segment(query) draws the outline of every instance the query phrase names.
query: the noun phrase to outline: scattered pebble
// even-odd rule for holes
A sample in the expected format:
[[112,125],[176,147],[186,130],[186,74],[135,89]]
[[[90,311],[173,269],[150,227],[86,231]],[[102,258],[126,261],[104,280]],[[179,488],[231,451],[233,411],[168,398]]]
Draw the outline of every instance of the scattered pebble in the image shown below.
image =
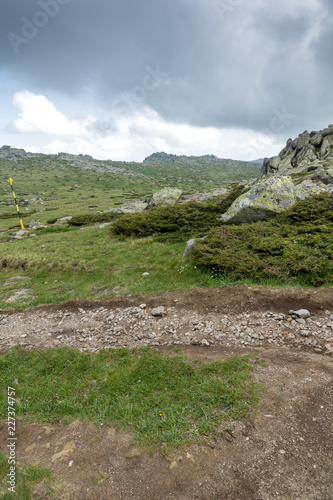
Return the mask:
[[[143,303],[136,306],[123,308],[117,307],[78,308],[70,310],[42,311],[38,308],[24,311],[8,312],[4,310],[0,311],[0,345],[3,350],[8,350],[11,346],[19,344],[31,349],[64,346],[95,351],[103,348],[122,347],[138,347],[144,345],[193,345],[206,347],[225,346],[281,347],[298,349],[305,348],[321,354],[333,355],[332,311],[326,311],[319,316],[299,317],[294,311],[290,311],[290,316],[272,311],[231,314],[223,314],[219,313],[201,314],[193,310],[178,309],[178,305],[175,301],[172,307],[159,306],[152,308]],[[303,321],[289,321],[293,317]],[[313,381],[305,378],[304,383]]]

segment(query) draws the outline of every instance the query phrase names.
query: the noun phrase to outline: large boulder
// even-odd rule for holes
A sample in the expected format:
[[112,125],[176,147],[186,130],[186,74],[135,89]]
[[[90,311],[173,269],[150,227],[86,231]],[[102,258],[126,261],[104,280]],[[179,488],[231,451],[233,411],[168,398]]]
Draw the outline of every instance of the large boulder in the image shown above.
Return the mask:
[[305,147],[309,144],[310,140],[310,134],[307,132],[309,131],[305,131],[301,134],[299,134],[298,138],[297,138],[295,146],[296,146],[295,149],[299,150]]
[[333,184],[333,167],[326,170],[322,168],[317,169],[315,172],[315,176],[321,180],[325,185]]
[[323,138],[322,134],[319,132],[317,132],[311,137],[310,142],[313,146],[318,147],[322,144]]
[[333,135],[333,124],[330,124],[329,126],[321,131],[322,136],[324,137],[329,135]]
[[328,135],[323,138],[323,139],[320,152],[321,156],[327,158],[325,157],[329,156],[333,155],[333,135]]
[[[300,168],[304,169],[308,167],[311,163],[317,160],[317,157],[314,146],[310,144],[308,144],[308,145],[301,149],[298,155],[297,156],[297,167]],[[280,172],[280,167],[279,170]]]
[[286,209],[296,203],[295,187],[290,177],[288,176],[276,174],[259,180],[255,183],[249,191],[237,198],[226,213],[221,216],[221,221],[231,223],[237,223],[252,222],[275,217],[280,212]]
[[166,187],[154,194],[148,201],[148,208],[156,207],[161,206],[172,206],[176,204],[179,200],[183,192],[179,188]]

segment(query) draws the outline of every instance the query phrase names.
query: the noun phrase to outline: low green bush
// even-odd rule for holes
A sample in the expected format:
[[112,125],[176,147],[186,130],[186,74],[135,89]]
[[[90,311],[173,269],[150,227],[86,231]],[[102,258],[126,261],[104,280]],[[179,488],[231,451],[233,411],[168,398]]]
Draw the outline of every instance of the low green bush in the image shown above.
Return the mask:
[[248,224],[236,225],[225,224],[221,227],[213,228],[204,240],[196,242],[192,256],[196,263],[215,269],[230,278],[237,279],[252,278],[258,281],[277,276],[286,279],[291,279],[302,284],[316,286],[333,283],[333,195],[323,194],[299,202],[272,221],[262,221]]
[[[68,222],[68,226],[81,226],[92,225],[97,223],[110,222],[120,216],[113,212],[105,212],[107,213],[93,214],[85,214],[74,216]],[[59,219],[51,219],[46,222],[49,224],[53,224]]]
[[322,194],[315,195],[299,201],[296,204],[280,214],[276,220],[278,223],[301,224],[308,223],[306,222],[324,224],[327,222],[333,222],[333,194],[325,193],[320,193]]
[[235,185],[227,195],[219,199],[201,203],[195,202],[180,204],[170,207],[156,207],[144,212],[136,214],[127,214],[120,217],[114,224],[112,228],[112,232],[117,235],[143,237],[161,233],[174,233],[179,232],[186,235],[192,231],[206,231],[219,224],[219,216],[228,210],[233,201],[248,190],[241,185]]

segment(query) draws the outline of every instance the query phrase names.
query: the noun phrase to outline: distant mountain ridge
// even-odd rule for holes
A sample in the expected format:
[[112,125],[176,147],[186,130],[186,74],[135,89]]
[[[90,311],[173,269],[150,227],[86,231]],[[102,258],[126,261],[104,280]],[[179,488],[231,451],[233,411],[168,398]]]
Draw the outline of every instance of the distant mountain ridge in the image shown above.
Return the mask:
[[[215,164],[214,165],[220,164],[224,166],[232,166],[236,164],[244,166],[248,165],[253,167],[255,164],[262,165],[263,159],[254,160],[248,161],[220,158],[212,154],[198,156],[190,155],[191,156],[183,155],[170,154],[163,152],[155,152],[144,159],[142,164],[171,164],[175,163],[178,164],[195,166]],[[35,158],[33,157],[42,158],[51,158],[70,161],[75,161],[75,160],[86,163],[90,161],[93,162],[106,163],[114,160],[98,160],[87,154],[75,154],[60,152],[56,154],[38,153],[33,153],[25,151],[24,149],[14,148],[8,145],[3,145],[0,149],[0,158],[16,161],[20,159]],[[136,163],[140,164],[140,162],[132,162],[124,161],[123,163]],[[119,161],[115,161],[115,163],[119,163]]]
[[251,164],[252,168],[254,163],[258,163],[258,166],[263,164],[261,160],[255,161],[245,161],[219,158],[213,154],[209,155],[193,156],[169,154],[164,152],[157,152],[150,155],[143,160],[142,164],[150,164],[154,163],[163,164],[171,164],[175,163],[179,164],[196,166],[201,165],[206,165],[213,164],[215,165],[220,164],[224,166],[233,166],[234,164],[241,165]]
[[213,187],[223,187],[233,182],[240,182],[244,184],[250,179],[258,178],[260,174],[261,164],[227,159],[221,159],[213,155],[196,156],[174,155],[163,153],[155,153],[146,158],[143,162],[137,162],[106,160],[98,160],[88,155],[63,153],[49,154],[27,152],[23,149],[13,148],[3,145],[0,149],[0,178],[6,177],[8,171],[8,178],[11,172],[15,172],[15,165],[20,169],[29,168],[38,168],[48,172],[66,167],[75,175],[73,169],[84,172],[93,171],[102,177],[109,178],[113,176],[117,177],[117,182],[124,182],[120,180],[132,178],[139,182],[153,185],[159,188],[166,187],[180,187],[184,189],[193,191],[198,189],[208,191]]

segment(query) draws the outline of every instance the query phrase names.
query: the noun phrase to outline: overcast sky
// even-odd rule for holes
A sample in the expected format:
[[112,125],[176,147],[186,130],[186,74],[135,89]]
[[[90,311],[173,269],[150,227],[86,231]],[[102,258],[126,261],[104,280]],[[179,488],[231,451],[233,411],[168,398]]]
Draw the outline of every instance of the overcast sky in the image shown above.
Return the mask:
[[0,47],[0,146],[6,144],[35,152],[56,153],[61,151],[86,154],[102,159],[141,161],[155,151],[188,155],[214,154],[219,157],[250,160],[260,157],[277,155],[289,137],[295,137],[305,130],[318,130],[333,122],[333,4],[332,0],[185,0],[8,0],[2,2],[0,21],[1,42]]

